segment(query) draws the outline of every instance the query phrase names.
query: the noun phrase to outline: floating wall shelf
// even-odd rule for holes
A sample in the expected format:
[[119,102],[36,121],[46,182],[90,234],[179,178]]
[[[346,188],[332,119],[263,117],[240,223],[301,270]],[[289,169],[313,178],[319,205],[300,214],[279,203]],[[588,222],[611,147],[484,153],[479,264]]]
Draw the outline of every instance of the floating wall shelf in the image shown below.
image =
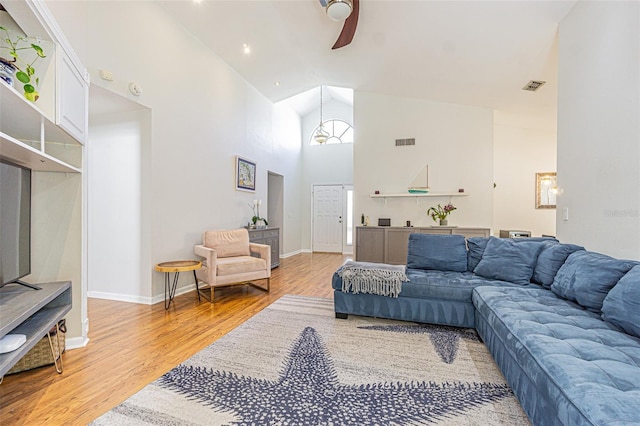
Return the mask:
[[461,193],[457,192],[453,193],[435,193],[431,192],[427,193],[405,193],[399,193],[377,194],[371,194],[370,197],[373,198],[383,198],[386,206],[388,198],[414,198],[418,206],[419,202],[419,198],[431,197],[432,198],[448,198],[450,203],[453,196],[454,197],[460,197],[470,195],[467,193]]
[[453,193],[434,193],[428,192],[430,193],[400,193],[378,194],[371,194],[370,197],[373,198],[396,198],[419,197],[453,197],[466,196],[470,194],[466,193],[461,193],[457,192]]

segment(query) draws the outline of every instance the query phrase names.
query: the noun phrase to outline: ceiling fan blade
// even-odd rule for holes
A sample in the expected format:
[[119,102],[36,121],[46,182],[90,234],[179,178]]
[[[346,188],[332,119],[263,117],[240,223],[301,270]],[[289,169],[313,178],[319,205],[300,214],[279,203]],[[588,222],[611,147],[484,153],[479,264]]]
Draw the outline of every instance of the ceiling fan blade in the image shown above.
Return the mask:
[[351,43],[355,34],[356,29],[358,21],[359,13],[359,0],[352,0],[353,6],[352,12],[349,16],[345,21],[343,28],[337,40],[331,49],[333,50],[344,47]]
[[319,0],[320,3],[323,8],[326,8],[327,4],[327,0]]

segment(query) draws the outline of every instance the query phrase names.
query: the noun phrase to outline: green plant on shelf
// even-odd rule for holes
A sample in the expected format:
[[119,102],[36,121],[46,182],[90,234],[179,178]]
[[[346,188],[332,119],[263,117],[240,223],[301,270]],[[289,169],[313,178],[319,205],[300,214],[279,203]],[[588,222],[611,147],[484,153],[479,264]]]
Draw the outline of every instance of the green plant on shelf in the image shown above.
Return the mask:
[[[26,99],[34,102],[39,98],[39,94],[36,89],[39,84],[39,78],[35,75],[36,71],[34,65],[39,59],[46,58],[45,52],[40,46],[37,39],[12,34],[7,28],[0,26],[0,34],[2,35],[0,47],[0,52],[7,51],[11,59],[0,57],[0,60],[12,65],[16,68],[15,78],[23,84],[24,95]],[[33,59],[29,58],[28,52],[35,52]]]

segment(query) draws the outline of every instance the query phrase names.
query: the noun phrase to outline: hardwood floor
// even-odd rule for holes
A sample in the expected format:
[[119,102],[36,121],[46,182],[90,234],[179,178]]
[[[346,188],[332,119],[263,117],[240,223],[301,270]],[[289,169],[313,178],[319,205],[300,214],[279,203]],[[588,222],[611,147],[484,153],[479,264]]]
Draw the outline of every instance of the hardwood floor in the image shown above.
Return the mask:
[[272,271],[271,292],[267,293],[251,286],[238,286],[216,290],[216,299],[213,305],[203,299],[199,304],[194,291],[177,297],[166,312],[163,303],[144,305],[95,299],[88,299],[88,313],[90,321],[89,342],[88,347],[68,351],[63,355],[64,373],[59,375],[49,366],[5,377],[0,387],[0,425],[33,425],[86,424],[120,403],[152,381],[248,319],[285,294],[293,294],[332,298],[331,275],[345,260],[352,257],[337,254],[305,253],[282,259],[281,266]]

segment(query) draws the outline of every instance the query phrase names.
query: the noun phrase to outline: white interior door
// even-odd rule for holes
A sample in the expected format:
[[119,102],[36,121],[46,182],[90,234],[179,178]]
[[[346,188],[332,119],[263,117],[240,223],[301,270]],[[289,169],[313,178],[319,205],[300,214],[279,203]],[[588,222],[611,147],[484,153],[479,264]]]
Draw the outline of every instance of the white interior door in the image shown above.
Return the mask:
[[329,185],[325,186],[317,185],[313,189],[313,252],[331,252],[342,253],[343,231],[343,185]]

